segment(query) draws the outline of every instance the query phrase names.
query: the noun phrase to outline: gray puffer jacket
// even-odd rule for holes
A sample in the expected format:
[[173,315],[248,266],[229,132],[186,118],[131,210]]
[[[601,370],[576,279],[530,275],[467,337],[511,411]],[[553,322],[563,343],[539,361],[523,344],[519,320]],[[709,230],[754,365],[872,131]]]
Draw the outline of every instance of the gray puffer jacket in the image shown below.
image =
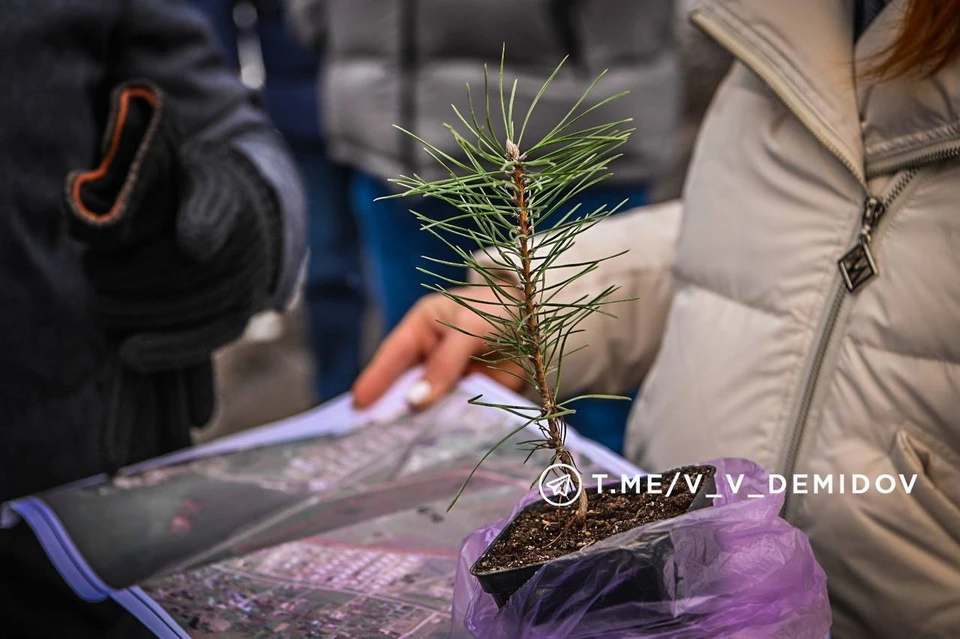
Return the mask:
[[545,79],[564,56],[571,56],[568,65],[538,107],[538,114],[528,133],[532,141],[550,129],[601,71],[609,69],[608,76],[597,89],[594,101],[627,89],[632,93],[603,109],[598,116],[604,120],[633,117],[637,129],[617,164],[615,180],[623,183],[653,180],[671,167],[679,91],[673,37],[673,1],[613,2],[598,0],[528,0],[521,4],[507,0],[289,0],[292,25],[307,44],[325,51],[326,67],[322,80],[322,109],[331,154],[340,161],[385,179],[412,172],[433,177],[438,169],[429,156],[418,151],[416,143],[393,127],[394,123],[416,133],[445,151],[456,152],[456,144],[442,124],[455,121],[450,104],[467,105],[466,83],[470,84],[476,100],[482,96],[484,62],[495,72],[505,43],[507,82],[519,79],[517,108],[523,113]]

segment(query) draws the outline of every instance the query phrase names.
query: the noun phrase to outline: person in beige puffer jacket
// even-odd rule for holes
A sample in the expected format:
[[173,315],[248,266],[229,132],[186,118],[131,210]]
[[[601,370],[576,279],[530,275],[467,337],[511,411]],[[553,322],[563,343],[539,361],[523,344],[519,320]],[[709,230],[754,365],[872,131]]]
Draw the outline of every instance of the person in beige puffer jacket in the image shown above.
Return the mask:
[[[569,296],[619,283],[622,297],[640,299],[620,305],[617,321],[596,314],[576,338],[592,347],[565,360],[566,391],[616,392],[643,383],[628,431],[627,456],[644,469],[662,469],[721,456],[750,457],[773,473],[808,478],[807,493],[788,491],[784,517],[807,533],[828,578],[836,638],[960,638],[960,60],[948,56],[939,71],[872,78],[866,72],[897,38],[909,9],[934,11],[929,0],[892,0],[853,45],[853,1],[707,0],[691,19],[735,56],[737,61],[718,91],[702,129],[681,200],[612,218],[590,230],[565,259],[575,263],[628,248],[631,252],[581,279]],[[438,296],[424,300],[390,336],[354,389],[356,404],[369,404],[403,368],[425,361],[425,379],[416,391],[425,404],[444,392],[470,367],[469,356],[483,350],[478,342],[435,323],[439,319],[476,328],[479,321]],[[883,495],[873,482],[883,474],[917,476],[909,495],[902,487]],[[834,491],[813,493],[813,475],[834,477]],[[868,493],[851,494],[852,475],[863,474],[872,482]],[[938,5],[955,14],[960,4],[951,0]]]

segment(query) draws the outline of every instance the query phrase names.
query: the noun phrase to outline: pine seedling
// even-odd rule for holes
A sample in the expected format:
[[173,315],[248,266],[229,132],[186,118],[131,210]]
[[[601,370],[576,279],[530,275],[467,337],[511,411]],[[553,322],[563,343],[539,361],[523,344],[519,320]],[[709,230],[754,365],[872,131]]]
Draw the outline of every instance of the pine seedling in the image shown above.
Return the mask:
[[[391,180],[404,190],[396,196],[429,196],[454,206],[456,215],[436,220],[412,210],[425,229],[456,252],[458,263],[423,256],[429,262],[465,268],[472,276],[460,281],[435,274],[428,268],[419,269],[436,281],[426,286],[485,319],[491,330],[481,337],[491,350],[476,360],[520,378],[539,397],[537,407],[488,403],[480,396],[470,399],[472,404],[497,408],[523,418],[523,422],[482,456],[474,472],[493,451],[533,423],[542,436],[518,444],[532,453],[545,449],[551,452],[550,465],[561,463],[576,469],[576,462],[566,444],[566,418],[576,412],[572,404],[587,398],[628,399],[614,396],[585,395],[561,401],[562,367],[568,341],[587,317],[604,311],[617,287],[611,286],[571,300],[561,296],[574,282],[620,254],[573,264],[561,259],[581,235],[625,204],[583,212],[570,201],[612,175],[607,168],[631,133],[630,119],[596,125],[584,126],[584,118],[623,94],[617,94],[586,107],[585,102],[605,74],[601,74],[546,136],[525,147],[525,135],[539,103],[564,66],[562,61],[536,94],[517,129],[514,118],[517,82],[506,92],[504,85],[504,65],[501,57],[498,88],[493,95],[485,66],[484,121],[480,122],[468,84],[470,111],[467,115],[452,107],[461,128],[445,125],[462,151],[456,158],[410,132],[400,129],[424,145],[424,150],[444,168],[449,177],[429,182],[416,175]],[[581,485],[574,520],[583,520],[587,512],[586,492]],[[482,302],[471,294],[478,287],[489,287],[497,303]],[[499,102],[498,131],[494,128],[491,97]],[[463,250],[456,238],[466,238],[481,251]],[[452,508],[473,476],[472,472],[453,499]],[[459,326],[450,328],[472,335]]]

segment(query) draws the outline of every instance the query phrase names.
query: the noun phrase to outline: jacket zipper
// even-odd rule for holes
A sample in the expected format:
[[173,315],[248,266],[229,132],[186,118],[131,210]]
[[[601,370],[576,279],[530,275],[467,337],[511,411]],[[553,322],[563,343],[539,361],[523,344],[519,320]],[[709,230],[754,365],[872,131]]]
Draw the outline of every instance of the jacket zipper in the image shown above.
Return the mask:
[[[769,73],[761,59],[737,41],[736,34],[728,33],[727,27],[696,9],[691,15],[692,22],[708,33],[757,75],[807,128],[822,145],[826,148],[845,166],[861,185],[866,195],[863,206],[859,231],[853,245],[838,261],[839,273],[818,334],[801,395],[789,434],[789,441],[782,468],[785,478],[793,474],[825,358],[832,340],[832,336],[846,299],[880,273],[871,249],[881,221],[888,216],[893,205],[915,177],[919,166],[960,156],[960,142],[954,141],[932,151],[920,152],[879,163],[871,169],[871,175],[881,175],[907,169],[893,184],[881,198],[874,197],[869,192],[865,174],[823,131],[815,117],[811,116],[803,105],[796,102],[780,86],[773,74]],[[790,491],[784,491],[785,499],[781,514],[786,514]]]
[[960,141],[954,140],[939,146],[934,150],[923,150],[881,162],[872,167],[868,174],[871,177],[892,173],[911,167],[919,167],[931,163],[949,160],[960,156]]
[[[833,333],[846,300],[880,273],[871,249],[882,221],[886,219],[894,204],[917,175],[917,169],[910,169],[897,178],[881,198],[869,195],[864,199],[859,230],[852,246],[837,262],[839,272],[816,342],[792,426],[789,430],[790,438],[787,450],[781,467],[783,475],[788,478],[793,474],[826,355],[832,341]],[[786,490],[782,513],[786,513],[790,495]]]

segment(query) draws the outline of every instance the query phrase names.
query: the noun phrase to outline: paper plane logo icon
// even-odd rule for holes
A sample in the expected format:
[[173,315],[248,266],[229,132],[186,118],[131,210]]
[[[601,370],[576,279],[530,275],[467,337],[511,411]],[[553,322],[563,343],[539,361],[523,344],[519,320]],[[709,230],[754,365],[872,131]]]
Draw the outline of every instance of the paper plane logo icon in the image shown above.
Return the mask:
[[538,486],[541,497],[549,504],[560,507],[568,506],[578,500],[583,489],[582,481],[576,468],[565,464],[554,464],[543,471],[540,476]]
[[561,494],[565,496],[570,492],[575,490],[575,485],[572,478],[569,475],[565,474],[546,483],[546,485],[554,496]]

